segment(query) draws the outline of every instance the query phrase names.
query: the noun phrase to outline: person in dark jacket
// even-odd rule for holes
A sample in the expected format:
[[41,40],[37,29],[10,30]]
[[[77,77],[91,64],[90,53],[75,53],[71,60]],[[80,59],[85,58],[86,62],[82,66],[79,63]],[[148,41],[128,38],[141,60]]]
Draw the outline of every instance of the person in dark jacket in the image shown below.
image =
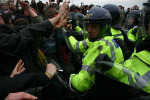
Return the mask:
[[1,100],[6,97],[9,93],[25,91],[27,89],[35,87],[43,86],[48,85],[50,81],[53,77],[51,76],[54,76],[57,70],[56,66],[52,64],[49,64],[47,65],[45,74],[43,73],[22,73],[25,71],[24,64],[21,59],[20,61],[19,59],[19,61],[16,65],[10,76],[1,76],[0,79],[0,100]]
[[[40,63],[39,65],[39,60],[37,59],[38,47],[38,42],[40,42],[39,40],[41,37],[50,35],[50,34],[53,29],[57,29],[63,27],[61,26],[65,25],[67,16],[67,7],[68,3],[66,2],[65,1],[61,7],[60,7],[58,15],[54,18],[53,19],[49,19],[40,23],[27,25],[28,26],[14,26],[4,25],[0,25],[0,56],[1,54],[0,61],[0,66],[1,64],[0,71],[1,75],[9,75],[13,69],[18,59],[22,59],[24,62],[26,70],[26,72],[43,72],[45,71],[45,67],[41,67]],[[59,20],[60,20],[56,27],[55,23]],[[28,11],[32,11],[30,7],[28,10]],[[22,1],[17,0],[20,2]],[[0,18],[1,20],[3,19],[1,18]],[[9,62],[9,63],[6,62],[10,61]]]

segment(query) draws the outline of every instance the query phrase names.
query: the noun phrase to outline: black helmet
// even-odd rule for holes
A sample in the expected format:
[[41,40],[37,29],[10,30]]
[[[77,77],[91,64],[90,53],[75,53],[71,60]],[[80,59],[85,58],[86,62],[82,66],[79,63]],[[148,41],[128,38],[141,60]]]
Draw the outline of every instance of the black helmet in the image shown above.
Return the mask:
[[75,18],[75,12],[69,12],[68,16],[70,20],[74,20]]
[[83,21],[84,15],[80,13],[70,12],[69,11],[68,17],[69,15],[69,20],[71,23],[73,27],[79,26],[79,27],[83,28]]
[[111,16],[109,12],[105,9],[100,7],[95,7],[97,6],[94,7],[88,11],[84,18],[84,27],[85,25],[84,30],[85,32],[83,33],[86,33],[86,29],[87,31],[86,26],[88,23],[99,24],[100,26],[100,30],[98,35],[97,38],[100,38],[98,37],[102,38],[107,35],[108,32],[110,28],[111,24]]
[[107,9],[110,13],[112,17],[112,27],[117,28],[122,28],[121,25],[121,12],[120,8],[116,5],[112,4],[107,4],[102,7],[103,8]]
[[[141,12],[140,10],[133,10],[128,14],[126,22],[127,27],[128,26],[132,26],[130,25],[134,26],[138,26],[139,25]],[[129,22],[131,18],[134,18],[134,22],[132,24]]]
[[80,13],[75,13],[75,18],[77,26],[81,27],[82,29],[83,27],[83,21],[84,15]]
[[147,36],[148,36],[148,25],[150,21],[150,0],[146,1],[148,2],[143,3],[143,6],[141,14],[140,23],[139,29],[137,33],[138,33],[138,38],[141,39]]
[[75,10],[75,5],[74,4],[70,6],[70,10],[68,11],[73,12],[74,8]]

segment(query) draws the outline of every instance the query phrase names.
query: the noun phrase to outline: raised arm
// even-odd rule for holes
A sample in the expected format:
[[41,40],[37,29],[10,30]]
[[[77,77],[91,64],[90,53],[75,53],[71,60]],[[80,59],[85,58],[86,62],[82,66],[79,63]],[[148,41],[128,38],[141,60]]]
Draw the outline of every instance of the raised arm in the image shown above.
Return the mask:
[[21,0],[17,0],[19,4],[20,4],[23,9],[28,11],[31,17],[33,17],[38,16],[36,12],[33,8],[31,8],[29,4],[24,2],[24,1]]
[[[69,2],[65,2],[67,1],[63,2],[63,3],[59,9],[59,12],[57,16],[51,19],[49,19],[49,20],[53,26],[58,22],[58,26],[61,22],[62,23],[62,19],[60,22],[60,19],[65,17],[67,13],[68,5]],[[60,24],[62,25],[64,24]],[[59,27],[60,27],[60,26],[59,25]],[[57,26],[57,28],[58,28],[58,27]]]

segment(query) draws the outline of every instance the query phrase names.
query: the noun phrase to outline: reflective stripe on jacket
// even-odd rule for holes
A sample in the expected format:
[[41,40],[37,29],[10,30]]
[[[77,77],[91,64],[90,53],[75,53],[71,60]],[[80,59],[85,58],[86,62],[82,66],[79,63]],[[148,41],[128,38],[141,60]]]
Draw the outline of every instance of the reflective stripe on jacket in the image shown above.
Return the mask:
[[135,77],[136,83],[135,81],[135,86],[149,93],[150,93],[150,52],[145,50],[142,51],[137,53],[136,52],[133,56],[131,66],[128,68],[142,77],[138,78]]
[[[93,42],[89,47],[87,50],[83,55],[82,62],[82,70],[78,73],[80,74],[75,75],[73,73],[70,77],[72,83],[72,86],[76,89],[81,92],[84,92],[91,88],[92,81],[93,83],[95,79],[94,76],[93,71],[94,73],[94,68],[91,68],[94,66],[90,66],[95,60],[98,56],[105,55],[106,55],[110,58],[112,62],[115,62],[120,63],[124,61],[124,59],[121,48],[119,46],[115,41],[113,36],[108,36],[106,37],[101,39],[101,40]],[[111,74],[116,73],[113,71],[117,71],[116,70],[112,68],[113,69],[108,69],[111,71],[107,71]],[[75,77],[71,77],[73,74],[74,76]],[[102,60],[104,60],[103,58]]]
[[72,36],[69,37],[69,41],[71,45],[71,46],[73,49],[75,51],[80,54],[83,54],[88,48],[92,43],[93,42],[90,42],[87,38],[86,40],[78,41]]

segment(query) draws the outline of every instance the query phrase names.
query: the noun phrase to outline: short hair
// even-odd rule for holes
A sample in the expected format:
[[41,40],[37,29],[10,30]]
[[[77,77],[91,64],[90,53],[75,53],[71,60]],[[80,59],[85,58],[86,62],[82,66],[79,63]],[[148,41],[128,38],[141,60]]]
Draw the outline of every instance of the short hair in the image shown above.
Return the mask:
[[74,4],[70,6],[70,10],[68,11],[72,12],[75,8],[75,5]]
[[44,19],[52,18],[56,17],[54,16],[58,14],[58,11],[56,10],[52,11],[47,11],[44,17],[46,17]]
[[29,24],[28,20],[27,20],[24,18],[17,18],[19,19],[15,20],[14,25],[18,25],[19,26],[24,25],[28,25]]

